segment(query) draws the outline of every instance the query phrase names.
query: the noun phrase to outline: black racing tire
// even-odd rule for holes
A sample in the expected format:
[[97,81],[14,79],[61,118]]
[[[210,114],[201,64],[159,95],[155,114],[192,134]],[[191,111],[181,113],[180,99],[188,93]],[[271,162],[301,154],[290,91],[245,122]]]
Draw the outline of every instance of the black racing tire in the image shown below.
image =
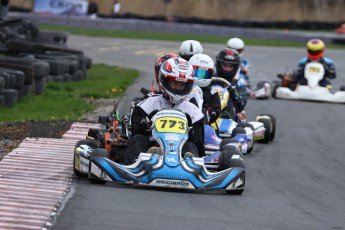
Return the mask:
[[90,128],[88,131],[88,132],[87,136],[91,137],[95,139],[97,139],[99,134],[101,131],[100,129],[94,128]]
[[95,148],[97,149],[93,149],[90,154],[90,158],[89,173],[89,179],[90,183],[95,184],[106,184],[106,181],[104,181],[99,179],[93,178],[90,177],[91,172],[90,171],[91,166],[92,158],[97,157],[104,157],[108,159],[110,158],[110,154],[106,149],[102,148]]
[[261,115],[265,115],[269,117],[270,117],[272,124],[272,130],[270,136],[270,141],[273,141],[275,137],[276,129],[276,119],[274,115],[270,114],[259,114]]
[[48,63],[43,60],[39,60],[37,59],[32,62],[33,70],[34,79],[35,78],[42,78],[46,76],[47,76],[50,71],[50,67],[49,63]]
[[0,107],[5,105],[5,100],[4,96],[0,94]]
[[56,82],[63,82],[64,79],[62,75],[49,75],[53,77],[53,81]]
[[218,170],[220,171],[225,170],[230,168],[235,167],[245,168],[244,159],[243,155],[236,146],[227,145],[227,149],[222,151],[219,157],[219,161]]
[[282,87],[282,81],[276,80],[272,82],[272,90],[271,94],[273,98],[277,98],[276,95],[276,91],[278,87]]
[[[74,150],[80,146],[81,145],[87,145],[91,147],[91,148],[95,148],[95,149],[99,147],[98,142],[90,140],[82,140],[78,141],[75,145]],[[74,174],[75,175],[79,177],[83,177],[87,176],[81,173],[75,168],[76,164],[76,156],[74,152],[73,166],[73,170]]]
[[[233,152],[240,156],[243,160],[244,158],[244,157],[242,153],[241,148],[239,146],[231,145],[226,145],[223,147],[223,151],[224,151],[228,150]],[[241,167],[243,166],[241,165],[236,165]],[[238,141],[237,142],[238,144]]]
[[65,73],[61,76],[63,76],[63,81],[65,82],[69,82],[73,80],[73,76],[69,73]]
[[231,134],[232,139],[233,138],[238,134],[246,134],[246,132],[244,128],[245,127],[238,127],[234,128]]
[[76,81],[84,80],[86,78],[84,72],[82,70],[78,70],[74,73],[73,74],[73,80]]
[[24,85],[19,91],[19,98],[21,98],[25,96],[30,95],[32,90],[32,84],[27,84],[29,85],[24,84]]
[[72,59],[68,59],[68,73],[72,74],[76,72],[78,69],[78,59],[77,58],[74,60]]
[[4,78],[0,76],[0,95],[2,95],[2,91],[4,90],[5,80]]
[[230,161],[231,163],[231,158],[233,154],[230,150],[225,150],[220,153],[219,159],[218,170],[220,171],[231,168]]
[[19,71],[15,71],[18,73],[14,74],[14,76],[16,80],[15,86],[14,88],[18,90],[20,90],[24,85],[25,80],[25,76],[23,72]]
[[41,59],[49,64],[49,74],[52,75],[60,75],[64,73],[66,68],[66,64],[63,60],[59,59],[53,59],[48,58],[44,59]]
[[46,83],[46,79],[47,78],[43,77],[39,79],[35,79],[34,87],[34,91],[35,95],[41,95],[44,89]]
[[[227,150],[222,151],[219,157],[219,163],[218,170],[221,171],[230,168],[235,167],[239,167],[245,169],[244,158],[241,152],[234,146],[227,146]],[[239,188],[235,190],[226,191],[226,193],[234,195],[240,195],[244,192],[245,184],[245,171],[243,175],[242,174],[243,183],[240,188]],[[237,158],[232,156],[237,155]]]
[[31,84],[33,80],[33,68],[31,64],[30,65],[26,65],[20,64],[11,63],[1,62],[0,60],[0,69],[4,69],[18,70],[24,72],[25,76],[25,80],[24,84]]
[[92,63],[92,59],[89,57],[85,56],[85,65],[86,69],[89,69],[91,67]]
[[225,146],[228,144],[233,143],[239,143],[239,141],[234,138],[225,138],[221,140],[219,147],[219,151],[223,151]]
[[1,78],[3,79],[2,84],[2,89],[8,89],[9,87],[9,79],[8,81],[9,76],[8,73],[4,72],[0,72],[0,78]]
[[258,122],[262,122],[266,130],[265,129],[264,138],[259,140],[258,139],[258,143],[265,143],[265,144],[269,143],[269,142],[271,138],[271,131],[270,133],[271,127],[271,119],[264,118],[260,118],[259,120],[258,118]]
[[15,105],[19,98],[19,94],[18,90],[14,89],[4,89],[2,93],[4,97],[5,101],[5,106],[12,107]]

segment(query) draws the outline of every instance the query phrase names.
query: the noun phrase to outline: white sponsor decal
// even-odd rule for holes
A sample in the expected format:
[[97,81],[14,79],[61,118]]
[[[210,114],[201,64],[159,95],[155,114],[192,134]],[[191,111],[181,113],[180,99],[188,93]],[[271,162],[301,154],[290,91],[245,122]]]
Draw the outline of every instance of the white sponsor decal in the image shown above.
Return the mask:
[[149,184],[162,187],[167,187],[184,188],[194,188],[194,187],[189,181],[177,180],[160,179],[156,179]]
[[169,162],[172,162],[177,163],[177,162],[174,157],[167,157],[167,161]]
[[177,141],[178,140],[178,136],[174,135],[166,135],[165,138],[165,140],[172,140]]

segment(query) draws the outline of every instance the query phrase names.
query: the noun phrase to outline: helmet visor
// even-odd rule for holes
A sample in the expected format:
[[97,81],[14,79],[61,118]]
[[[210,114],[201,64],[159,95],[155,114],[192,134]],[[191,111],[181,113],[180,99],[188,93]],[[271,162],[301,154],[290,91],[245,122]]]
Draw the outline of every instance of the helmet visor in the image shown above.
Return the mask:
[[193,66],[194,70],[194,75],[196,78],[203,79],[211,79],[213,74],[213,69],[207,69],[196,66]]
[[313,56],[317,56],[322,55],[323,51],[322,49],[320,50],[314,50],[308,49],[308,53]]
[[245,49],[236,49],[240,55],[241,54],[242,54],[244,50]]
[[172,93],[178,95],[182,96],[187,95],[191,92],[192,88],[193,88],[194,80],[188,79],[180,79],[178,80],[175,76],[171,76],[167,75],[163,80],[163,84],[166,89],[167,90]]

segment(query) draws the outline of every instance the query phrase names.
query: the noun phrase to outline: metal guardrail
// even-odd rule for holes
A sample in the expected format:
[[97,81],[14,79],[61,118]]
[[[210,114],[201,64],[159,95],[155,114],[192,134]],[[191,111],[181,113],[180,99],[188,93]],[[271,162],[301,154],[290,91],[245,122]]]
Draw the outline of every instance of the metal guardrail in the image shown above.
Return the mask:
[[14,18],[19,18],[17,17],[28,19],[32,21],[36,24],[48,24],[70,26],[89,28],[94,28],[110,30],[144,31],[149,32],[165,32],[169,33],[174,32],[185,34],[210,35],[220,35],[232,37],[236,36],[241,37],[282,40],[302,42],[307,42],[309,39],[317,37],[323,40],[327,43],[338,43],[345,44],[345,36],[334,33],[316,33],[306,32],[284,31],[268,30],[264,29],[244,28],[232,27],[213,25],[195,24],[171,22],[157,21],[137,19],[109,18],[100,18],[92,19],[88,17],[64,16],[41,16],[30,13],[18,13],[10,12],[7,17]]

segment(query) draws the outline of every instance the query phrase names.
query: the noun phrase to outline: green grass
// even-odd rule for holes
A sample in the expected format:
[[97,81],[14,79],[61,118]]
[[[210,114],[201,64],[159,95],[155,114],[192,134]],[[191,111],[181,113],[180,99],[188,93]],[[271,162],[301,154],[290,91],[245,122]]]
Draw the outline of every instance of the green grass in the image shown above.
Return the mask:
[[13,107],[0,107],[0,122],[9,122],[33,120],[79,120],[82,114],[88,111],[92,111],[94,109],[92,101],[97,98],[116,98],[123,95],[127,87],[133,83],[138,74],[139,73],[135,70],[124,69],[119,67],[112,67],[101,64],[93,65],[88,71],[88,78],[85,80],[73,82],[61,83],[51,82],[46,85],[41,95],[32,95],[21,98]]
[[[140,39],[154,40],[175,41],[181,41],[192,39],[200,41],[201,43],[205,42],[210,43],[226,44],[229,38],[228,36],[217,36],[188,34],[174,33],[143,32],[137,31],[130,31],[110,30],[100,29],[86,28],[74,27],[58,25],[40,25],[38,29],[46,30],[59,31],[70,32],[71,34],[82,35],[97,37],[119,38]],[[306,43],[300,42],[288,41],[269,39],[256,39],[245,37],[241,37],[247,45],[266,46],[293,47],[298,47],[305,48]],[[345,45],[327,44],[327,48],[345,48]]]
[[[40,25],[39,29],[45,30],[60,31],[69,32],[73,34],[80,35],[92,36],[97,37],[122,38],[137,39],[158,40],[171,41],[180,41],[192,39],[197,40],[201,42],[225,44],[229,37],[227,36],[220,36],[198,35],[192,34],[170,33],[147,32],[133,31],[127,31],[111,30],[97,29],[74,27],[65,26],[57,25]],[[298,42],[283,41],[279,40],[267,39],[255,39],[243,37],[243,39],[247,45],[272,46],[298,47],[305,47],[305,44]]]

